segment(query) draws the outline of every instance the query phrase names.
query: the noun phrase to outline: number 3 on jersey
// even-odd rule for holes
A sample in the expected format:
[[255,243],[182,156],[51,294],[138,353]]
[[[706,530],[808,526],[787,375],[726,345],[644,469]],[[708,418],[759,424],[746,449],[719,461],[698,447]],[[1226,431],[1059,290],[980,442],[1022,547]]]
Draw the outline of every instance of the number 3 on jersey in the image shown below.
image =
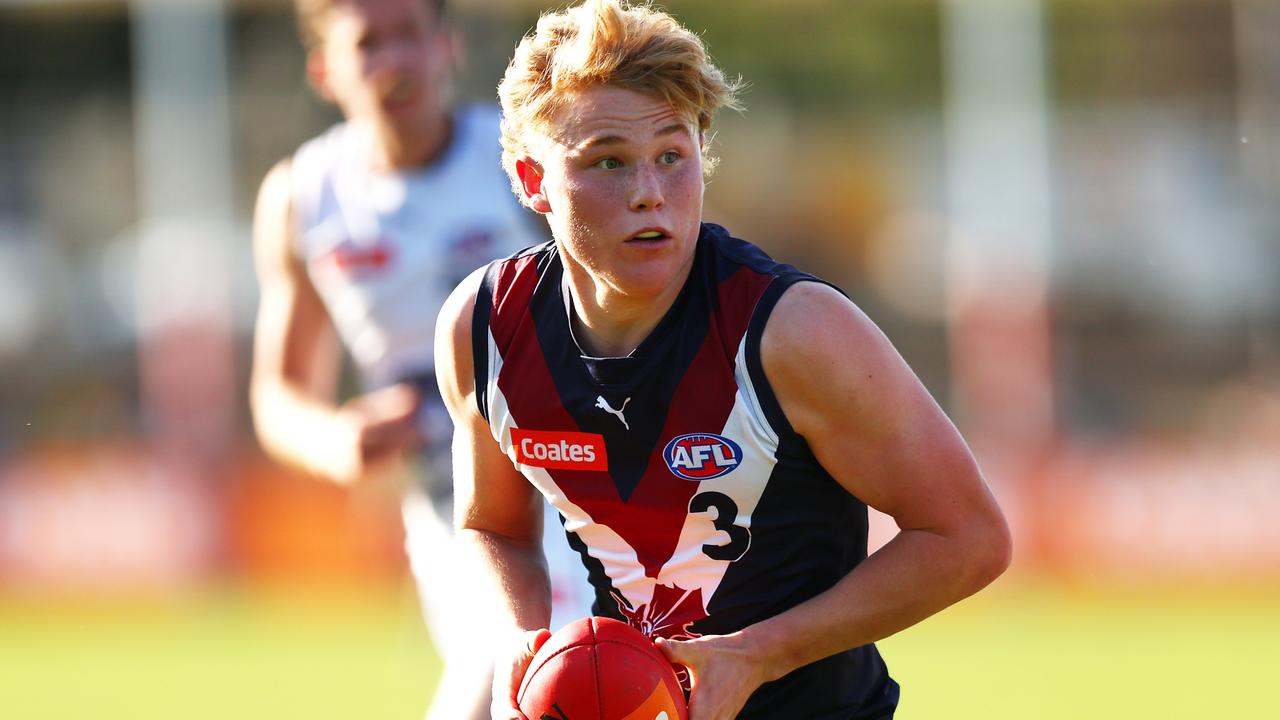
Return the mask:
[[733,562],[741,558],[750,546],[751,534],[748,528],[734,524],[738,511],[738,506],[728,495],[717,491],[707,491],[696,495],[690,500],[689,513],[709,513],[714,509],[713,525],[716,529],[727,534],[730,542],[722,545],[704,544],[702,548],[704,554],[715,560]]

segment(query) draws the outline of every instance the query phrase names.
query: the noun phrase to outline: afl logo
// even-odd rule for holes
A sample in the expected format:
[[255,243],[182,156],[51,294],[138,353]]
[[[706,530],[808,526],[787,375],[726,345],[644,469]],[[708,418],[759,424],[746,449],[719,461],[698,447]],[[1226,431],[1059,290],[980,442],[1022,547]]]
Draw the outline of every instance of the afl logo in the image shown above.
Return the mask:
[[715,434],[696,433],[682,435],[673,439],[666,445],[663,453],[666,464],[673,473],[682,478],[695,481],[700,481],[720,477],[734,470],[742,461],[743,455],[740,447],[732,440]]

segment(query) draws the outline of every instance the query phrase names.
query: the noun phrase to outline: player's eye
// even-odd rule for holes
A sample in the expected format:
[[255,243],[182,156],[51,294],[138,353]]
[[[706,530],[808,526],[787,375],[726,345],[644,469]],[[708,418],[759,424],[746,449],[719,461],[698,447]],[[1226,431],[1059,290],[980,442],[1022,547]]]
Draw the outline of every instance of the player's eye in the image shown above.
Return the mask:
[[659,163],[666,165],[674,165],[680,158],[680,154],[675,151],[668,151],[659,156]]
[[611,170],[620,168],[622,164],[621,161],[613,157],[605,157],[595,162],[594,166],[602,169]]

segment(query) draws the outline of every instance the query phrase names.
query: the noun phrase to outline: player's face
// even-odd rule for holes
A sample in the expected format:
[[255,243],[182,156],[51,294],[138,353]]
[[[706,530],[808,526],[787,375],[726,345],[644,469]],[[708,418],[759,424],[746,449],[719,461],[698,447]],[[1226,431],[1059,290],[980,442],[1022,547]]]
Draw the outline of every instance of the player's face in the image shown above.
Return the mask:
[[608,290],[643,300],[679,291],[691,266],[701,218],[703,195],[703,176],[700,134],[695,120],[679,115],[661,98],[613,87],[598,86],[579,92],[547,131],[548,137],[538,145],[542,197],[535,200],[535,209],[545,213],[571,273],[588,274],[597,291]]
[[437,24],[425,0],[346,0],[335,5],[323,19],[323,45],[317,50],[321,55],[323,70],[320,81],[324,92],[336,102],[347,117],[373,120],[408,133],[431,114],[439,112],[439,84],[443,82],[450,52],[447,32]]

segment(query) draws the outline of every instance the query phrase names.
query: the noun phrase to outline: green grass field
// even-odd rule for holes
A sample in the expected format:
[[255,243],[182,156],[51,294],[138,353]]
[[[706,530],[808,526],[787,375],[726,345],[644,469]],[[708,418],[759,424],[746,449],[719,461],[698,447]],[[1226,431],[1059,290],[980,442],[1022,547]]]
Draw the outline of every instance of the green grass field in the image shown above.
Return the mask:
[[[314,719],[343,718],[414,720],[420,717],[438,668],[408,589],[361,592],[232,591],[161,601],[88,605],[17,599],[0,600],[0,717],[8,719]],[[1081,590],[1009,580],[925,623],[880,644],[893,672],[905,688],[899,719],[944,719],[1259,718],[1280,717],[1280,694],[1273,679],[1280,664],[1280,588],[1247,591],[1178,587],[1117,590]]]
[[1102,719],[1280,718],[1280,693],[1274,680],[1280,665],[1280,587],[1253,590],[1174,586],[1102,590],[1062,588],[1002,581],[988,591],[880,644],[891,669],[904,687],[899,719],[1097,720]]

